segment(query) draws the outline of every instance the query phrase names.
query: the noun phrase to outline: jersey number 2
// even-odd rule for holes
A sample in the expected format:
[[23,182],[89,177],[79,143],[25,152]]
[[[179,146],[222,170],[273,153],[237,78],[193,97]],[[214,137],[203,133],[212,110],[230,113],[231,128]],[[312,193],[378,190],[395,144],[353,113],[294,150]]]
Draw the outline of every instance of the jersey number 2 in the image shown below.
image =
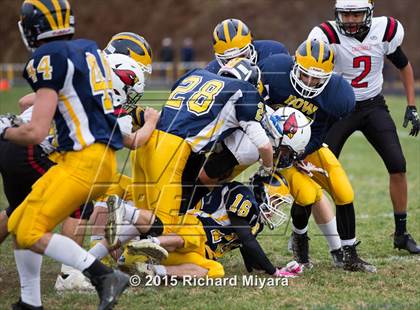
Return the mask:
[[351,81],[351,85],[355,88],[367,88],[368,86],[368,82],[360,82],[370,73],[371,69],[371,57],[369,56],[360,56],[353,59],[353,68],[359,68],[363,65],[364,69],[360,75]]

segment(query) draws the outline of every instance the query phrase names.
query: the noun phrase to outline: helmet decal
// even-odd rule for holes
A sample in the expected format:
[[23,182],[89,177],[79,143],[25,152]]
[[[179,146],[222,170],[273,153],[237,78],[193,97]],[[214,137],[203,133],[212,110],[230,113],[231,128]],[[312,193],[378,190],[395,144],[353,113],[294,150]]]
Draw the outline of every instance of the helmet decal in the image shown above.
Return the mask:
[[118,69],[117,69],[112,70],[116,73],[123,82],[126,85],[133,86],[140,81],[139,80],[139,79],[134,72],[130,70]]
[[290,139],[297,133],[298,127],[297,118],[296,120],[295,112],[293,112],[287,119],[284,123],[283,128],[283,134],[286,134]]
[[276,130],[281,134],[283,134],[283,129],[282,124],[281,120],[282,122],[283,117],[282,117],[278,115],[272,114],[271,116],[270,114],[270,119]]

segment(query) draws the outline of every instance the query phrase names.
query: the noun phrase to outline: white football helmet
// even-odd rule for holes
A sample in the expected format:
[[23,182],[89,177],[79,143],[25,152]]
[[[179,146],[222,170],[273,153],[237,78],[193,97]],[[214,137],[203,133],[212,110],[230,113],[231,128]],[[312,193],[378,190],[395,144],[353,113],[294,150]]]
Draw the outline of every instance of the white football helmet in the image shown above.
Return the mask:
[[[363,35],[369,31],[372,21],[374,6],[373,0],[336,0],[335,11],[335,19],[341,33],[348,36]],[[364,17],[362,22],[357,23],[353,22],[344,22],[342,16],[343,13],[350,13],[353,12],[359,12],[364,13]]]
[[311,123],[303,113],[291,107],[282,107],[275,111],[268,108],[263,124],[272,143],[275,154],[275,158],[277,163],[277,167],[282,169],[290,167],[293,163],[293,161],[303,154],[311,136]]
[[128,113],[135,108],[139,99],[144,95],[145,81],[144,72],[137,62],[128,56],[121,54],[108,54],[107,58],[111,68],[112,82],[114,93],[113,99],[114,107],[122,106]]

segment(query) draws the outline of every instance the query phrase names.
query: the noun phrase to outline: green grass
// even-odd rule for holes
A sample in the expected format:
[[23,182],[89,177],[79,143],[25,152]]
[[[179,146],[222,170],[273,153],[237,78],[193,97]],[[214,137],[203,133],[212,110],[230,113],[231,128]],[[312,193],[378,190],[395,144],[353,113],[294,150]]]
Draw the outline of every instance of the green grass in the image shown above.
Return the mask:
[[[383,163],[362,135],[356,134],[348,141],[343,151],[341,160],[351,179],[356,195],[357,236],[362,242],[358,249],[362,257],[378,266],[378,274],[349,273],[332,268],[326,243],[311,219],[310,225],[311,247],[311,254],[316,267],[299,278],[290,280],[287,287],[267,287],[263,289],[239,287],[187,287],[133,288],[121,298],[117,309],[217,309],[221,308],[266,309],[420,309],[420,258],[392,249],[392,235],[394,227],[391,204],[388,193],[388,177]],[[397,126],[407,161],[409,188],[409,214],[408,229],[420,241],[420,146],[418,138],[408,137],[408,130],[401,127],[405,104],[403,98],[388,97],[388,103]],[[97,301],[96,295],[72,293],[57,295],[52,288],[59,268],[58,264],[45,257],[42,275],[43,302],[46,309],[95,309]],[[4,281],[0,283],[0,309],[6,308],[19,297],[19,285],[14,263],[11,242],[9,240],[0,247],[1,277]],[[260,239],[270,258],[278,265],[283,265],[292,259],[286,249],[287,240],[290,233],[290,227],[282,227],[274,232],[264,232]],[[228,277],[246,274],[239,253],[229,253],[222,261]],[[0,114],[14,110],[12,106],[27,89],[17,89],[7,93],[0,93]],[[164,98],[164,95],[149,94],[144,97],[145,102],[160,105],[162,101],[154,101],[158,96]],[[4,198],[0,198],[0,208],[6,207]],[[119,158],[120,162],[124,161],[126,153],[122,153]]]

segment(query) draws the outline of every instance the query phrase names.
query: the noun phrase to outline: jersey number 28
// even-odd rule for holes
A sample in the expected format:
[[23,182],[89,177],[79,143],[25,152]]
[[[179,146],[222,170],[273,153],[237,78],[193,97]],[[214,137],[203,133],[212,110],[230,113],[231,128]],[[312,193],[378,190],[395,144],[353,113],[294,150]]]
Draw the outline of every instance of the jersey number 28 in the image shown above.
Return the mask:
[[180,109],[185,101],[188,111],[197,115],[201,115],[208,112],[213,104],[216,96],[220,93],[224,86],[224,82],[216,79],[210,80],[202,84],[202,77],[200,76],[193,75],[184,79],[176,89],[171,94],[165,106],[173,108]]

